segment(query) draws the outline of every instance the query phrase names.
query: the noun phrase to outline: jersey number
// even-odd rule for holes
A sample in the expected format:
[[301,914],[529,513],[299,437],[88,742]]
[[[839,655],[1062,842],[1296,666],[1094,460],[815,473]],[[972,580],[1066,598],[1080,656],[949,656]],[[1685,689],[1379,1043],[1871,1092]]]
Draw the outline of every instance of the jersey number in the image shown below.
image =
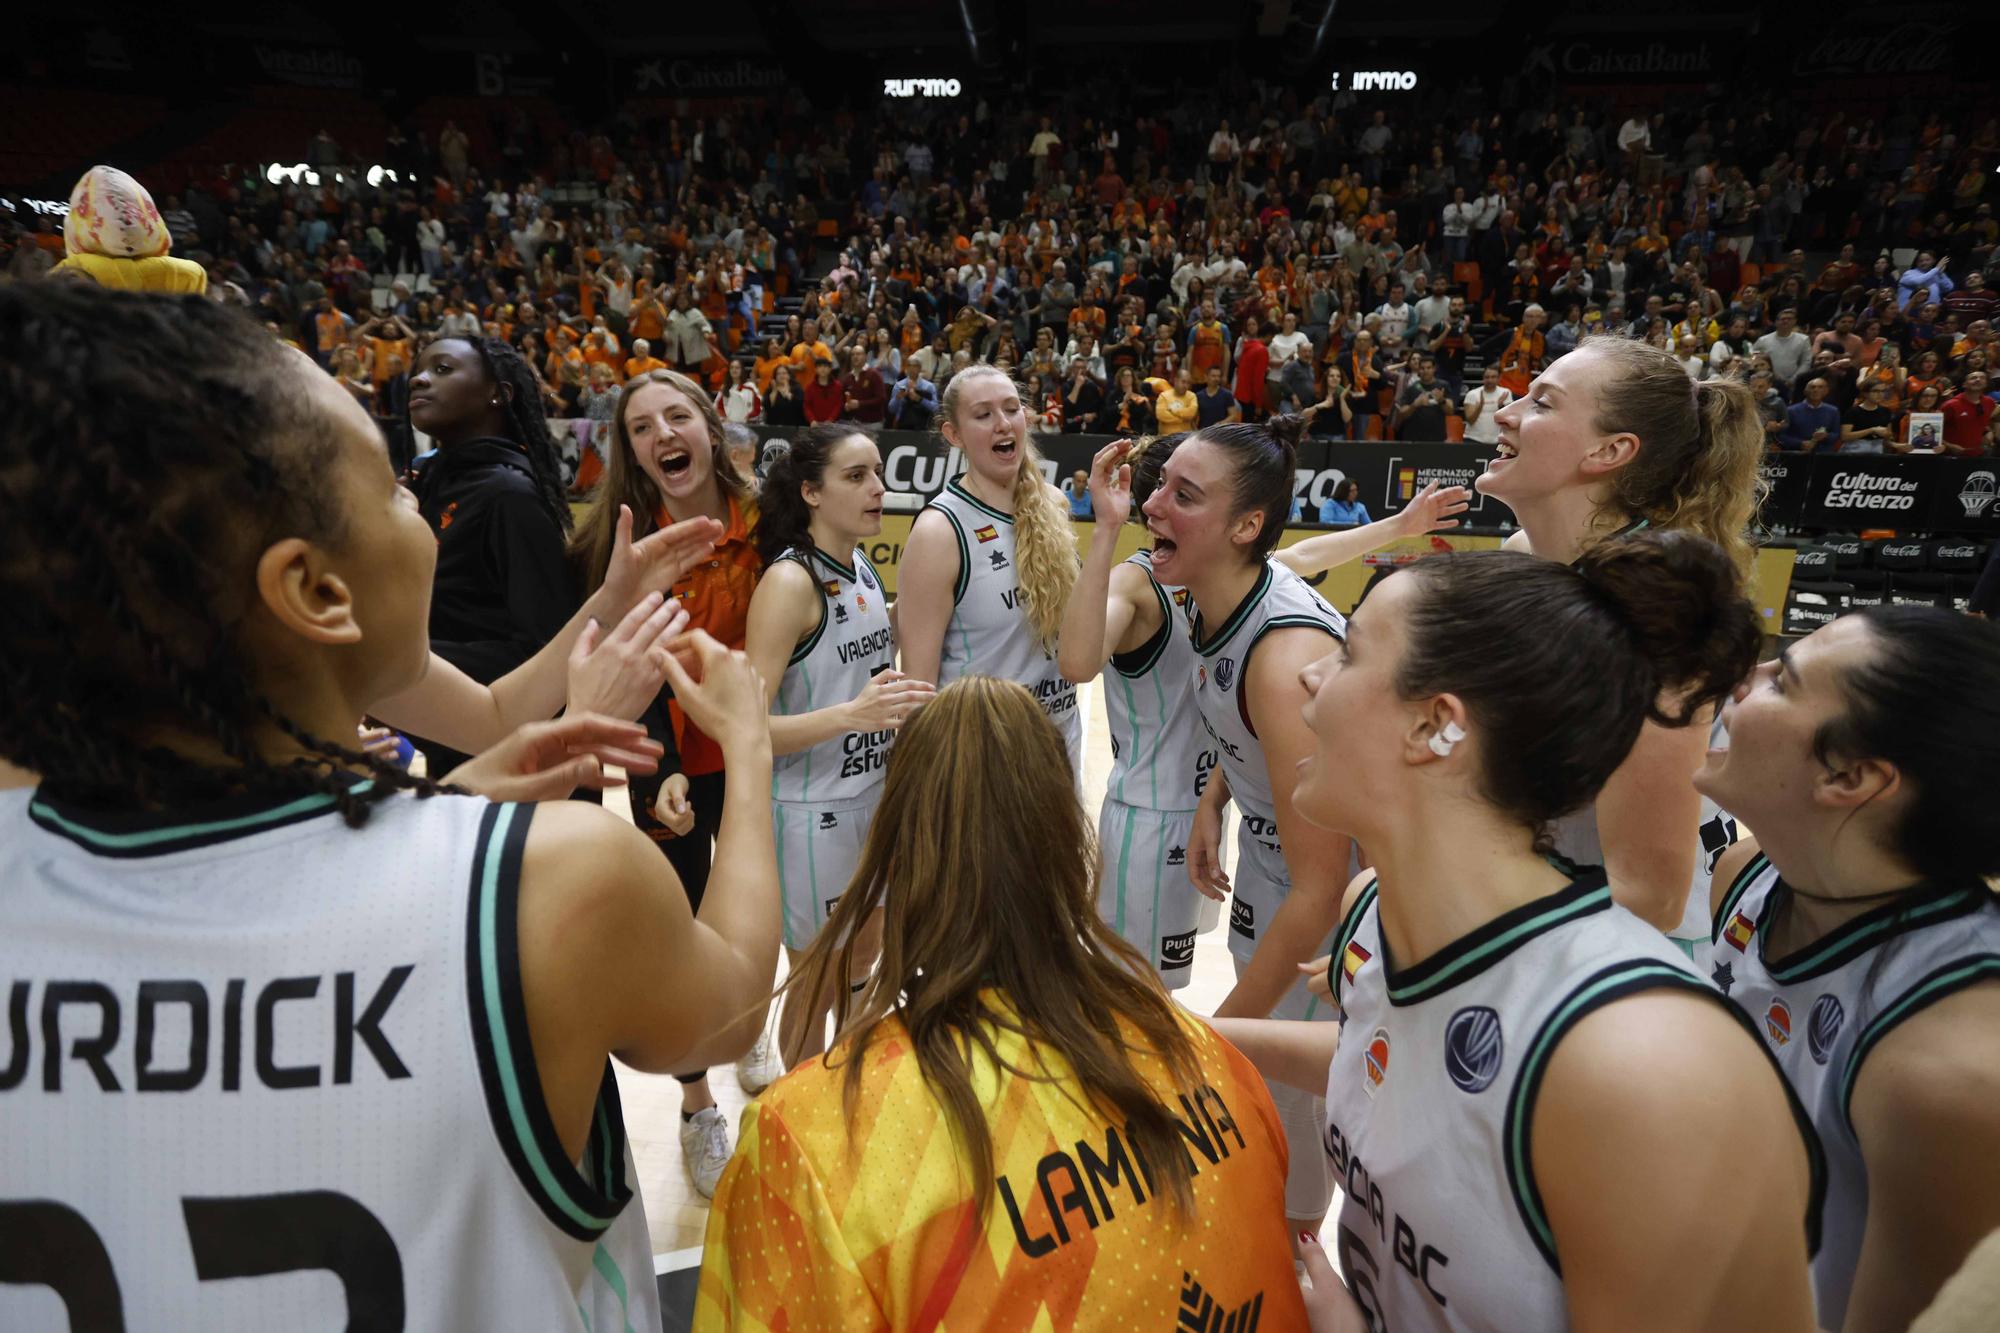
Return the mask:
[[1344,1224],[1337,1224],[1336,1252],[1339,1266],[1351,1294],[1367,1319],[1371,1333],[1387,1333],[1387,1323],[1381,1310],[1375,1282],[1380,1270],[1365,1243],[1354,1231]]
[[[327,1191],[232,1197],[184,1197],[182,1211],[198,1279],[202,1281],[265,1276],[294,1271],[327,1270],[340,1280],[346,1296],[349,1333],[390,1333],[404,1328],[405,1308],[401,1258],[386,1228],[365,1206],[345,1195]],[[0,1201],[0,1283],[47,1286],[65,1303],[72,1333],[122,1333],[126,1326],[121,1294],[113,1265],[98,1233],[79,1212],[51,1200]]]

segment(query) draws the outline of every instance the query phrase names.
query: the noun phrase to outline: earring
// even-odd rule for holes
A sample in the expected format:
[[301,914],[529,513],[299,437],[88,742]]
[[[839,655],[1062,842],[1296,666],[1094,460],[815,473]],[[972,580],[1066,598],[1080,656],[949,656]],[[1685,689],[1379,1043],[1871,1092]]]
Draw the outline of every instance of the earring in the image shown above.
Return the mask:
[[1442,758],[1449,756],[1457,743],[1466,739],[1467,733],[1453,721],[1447,721],[1441,732],[1433,734],[1428,741],[1428,747],[1433,753]]

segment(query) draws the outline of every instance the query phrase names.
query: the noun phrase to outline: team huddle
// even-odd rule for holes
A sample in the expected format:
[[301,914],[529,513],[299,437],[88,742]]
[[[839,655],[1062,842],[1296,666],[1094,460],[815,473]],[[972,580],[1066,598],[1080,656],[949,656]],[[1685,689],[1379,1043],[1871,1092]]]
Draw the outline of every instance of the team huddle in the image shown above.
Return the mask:
[[[1028,1327],[1875,1330],[1908,1327],[2000,1220],[2000,815],[2000,629],[1934,608],[1883,607],[1839,620],[1760,663],[1764,630],[1747,594],[1762,427],[1747,389],[1689,379],[1666,352],[1617,338],[1589,339],[1499,413],[1499,456],[1478,484],[1520,523],[1506,550],[1426,556],[1383,578],[1344,616],[1308,580],[1391,540],[1453,525],[1464,493],[1429,489],[1392,519],[1278,546],[1296,487],[1297,423],[1289,417],[1106,445],[1088,474],[1094,525],[1080,552],[1011,378],[983,365],[952,376],[938,420],[964,470],[915,519],[890,592],[865,553],[887,495],[875,439],[843,422],[803,429],[750,491],[707,395],[660,371],[621,392],[587,600],[525,663],[480,682],[432,650],[431,578],[445,535],[393,473],[377,428],[323,371],[213,304],[37,284],[0,291],[0,660],[11,686],[0,753],[35,783],[0,795],[0,977],[9,1002],[0,1068],[0,1327],[272,1327],[635,1329],[659,1324],[650,1248],[611,1060],[677,1077],[715,1165],[697,1329]],[[704,1071],[757,1049],[775,1003],[777,1078],[717,1144]],[[1236,984],[1212,1016],[1179,1005],[1208,901],[1224,914]],[[1095,829],[1083,809],[1081,687],[1100,676],[1115,760]],[[352,734],[367,718],[470,758],[416,777]],[[639,828],[571,795],[630,774]],[[503,401],[468,354],[446,371]]]

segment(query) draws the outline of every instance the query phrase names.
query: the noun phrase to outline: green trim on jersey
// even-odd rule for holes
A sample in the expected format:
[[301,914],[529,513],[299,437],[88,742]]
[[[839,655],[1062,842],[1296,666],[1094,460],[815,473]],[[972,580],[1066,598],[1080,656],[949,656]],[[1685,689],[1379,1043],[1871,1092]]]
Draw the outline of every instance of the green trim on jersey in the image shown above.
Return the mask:
[[959,606],[968,588],[971,568],[969,546],[965,534],[957,516],[950,510],[933,502],[929,507],[942,515],[949,523],[957,543],[960,559],[960,567],[956,580],[953,595],[953,606]]
[[1382,961],[1386,994],[1392,1005],[1403,1006],[1422,1002],[1494,966],[1531,939],[1586,916],[1612,908],[1612,895],[1601,869],[1558,892],[1511,909],[1408,968],[1399,968],[1393,959],[1386,935],[1382,937]]
[[1841,1074],[1838,1103],[1842,1118],[1852,1132],[1851,1098],[1863,1061],[1878,1042],[1902,1023],[1933,1004],[1982,981],[2000,979],[2000,955],[1983,954],[1957,960],[1934,970],[1879,1013],[1860,1034]]
[[1163,588],[1149,577],[1149,584],[1155,593],[1163,617],[1161,629],[1144,644],[1134,650],[1134,654],[1144,654],[1143,659],[1129,666],[1120,659],[1131,655],[1112,655],[1111,664],[1119,675],[1129,678],[1139,678],[1152,670],[1166,650],[1173,630],[1172,606]]
[[[1996,901],[1982,884],[1925,897],[1913,905],[1902,902],[1891,902],[1849,921],[1789,957],[1774,961],[1767,956],[1768,932],[1760,931],[1756,942],[1760,959],[1771,978],[1781,985],[1789,985],[1827,973],[1899,935],[1980,911]],[[1780,880],[1765,900],[1765,916],[1769,916],[1773,899],[1791,890]]]
[[1369,908],[1375,904],[1379,895],[1379,876],[1371,878],[1342,922],[1333,942],[1329,975],[1332,993],[1336,1004],[1341,1002],[1342,985],[1345,975],[1342,963],[1347,948],[1359,931]]
[[1771,866],[1769,860],[1760,850],[1753,855],[1736,877],[1712,915],[1711,942],[1719,944],[1722,931],[1733,916],[1736,908],[1756,877]]
[[519,871],[534,807],[495,804],[483,814],[471,870],[467,922],[467,994],[476,1062],[496,1138],[517,1179],[550,1223],[583,1242],[600,1239],[634,1195],[624,1176],[624,1129],[614,1074],[607,1060],[589,1138],[581,1158],[589,1176],[568,1158],[543,1099],[520,981],[518,926]]
[[795,666],[805,659],[817,645],[824,633],[828,620],[825,604],[826,598],[824,590],[807,557],[795,548],[780,556],[779,561],[791,561],[800,565],[807,573],[820,595],[817,602],[819,614],[818,621],[813,630],[796,644],[788,660],[788,667]]
[[1198,605],[1191,621],[1194,650],[1201,656],[1212,656],[1221,649],[1249,617],[1275,582],[1271,564],[1267,560],[1263,565],[1257,581],[1215,635],[1204,644],[1203,637],[1204,618]]
[[982,512],[1000,521],[1012,524],[1015,520],[1014,515],[1002,512],[985,503],[973,495],[955,478],[947,483],[946,490],[976,507]]
[[[134,857],[170,854],[262,833],[331,813],[336,807],[334,796],[319,792],[273,805],[271,796],[238,796],[175,811],[102,811],[71,807],[45,796],[38,790],[30,800],[28,813],[35,823],[97,854],[115,857]],[[372,779],[362,779],[349,788],[356,794],[372,786]]]
[[1534,1174],[1532,1158],[1532,1120],[1540,1086],[1557,1045],[1579,1021],[1609,1003],[1646,990],[1678,990],[1718,1004],[1748,1034],[1782,1085],[1809,1159],[1810,1190],[1805,1221],[1809,1254],[1817,1254],[1827,1179],[1825,1157],[1808,1113],[1747,1015],[1717,991],[1687,971],[1663,960],[1633,959],[1611,965],[1582,982],[1556,1005],[1530,1042],[1510,1094],[1502,1134],[1502,1152],[1508,1181],[1519,1215],[1533,1243],[1558,1278],[1562,1272],[1553,1234]]
[[859,582],[858,571],[843,564],[815,544],[809,548],[811,555],[826,565],[841,578],[851,583]]

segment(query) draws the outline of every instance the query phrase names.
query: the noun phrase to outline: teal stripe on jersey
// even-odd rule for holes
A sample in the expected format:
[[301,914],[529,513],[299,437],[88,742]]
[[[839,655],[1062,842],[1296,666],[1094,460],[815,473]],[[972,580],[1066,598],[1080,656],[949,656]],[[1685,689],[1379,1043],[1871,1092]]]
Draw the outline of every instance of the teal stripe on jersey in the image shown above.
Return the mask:
[[[773,808],[777,871],[781,887],[785,881],[785,808],[783,804],[775,802]],[[789,947],[798,947],[787,937],[783,942]],[[783,929],[784,915],[781,907],[781,934],[785,933]]]
[[1875,1018],[1860,1035],[1842,1073],[1838,1103],[1842,1117],[1851,1126],[1851,1099],[1862,1063],[1875,1045],[1897,1026],[1927,1007],[1959,991],[1985,980],[2000,980],[2000,955],[1982,955],[1948,964],[1930,974]]
[[1435,974],[1413,985],[1402,987],[1388,986],[1388,993],[1392,1002],[1400,1005],[1413,1003],[1449,986],[1453,978],[1468,968],[1477,966],[1496,953],[1505,953],[1531,937],[1557,927],[1572,919],[1603,909],[1611,894],[1607,887],[1541,913],[1498,935],[1453,961]]
[[[1159,671],[1155,668],[1149,671],[1156,698],[1156,717],[1162,726],[1171,725]],[[1153,808],[1159,808],[1158,778],[1160,765],[1156,754],[1153,761],[1148,765],[1149,771],[1151,802]],[[1171,633],[1173,628],[1171,616],[1165,623],[1166,632]]]
[[1116,920],[1115,928],[1123,937],[1126,924],[1127,879],[1135,825],[1136,821],[1128,807],[1124,816],[1124,828],[1119,855]]
[[1547,1063],[1557,1043],[1579,1021],[1600,1004],[1634,990],[1652,986],[1673,986],[1699,990],[1702,985],[1687,973],[1664,962],[1641,960],[1615,967],[1580,986],[1556,1007],[1537,1033],[1517,1073],[1506,1121],[1506,1167],[1520,1213],[1553,1272],[1560,1273],[1553,1232],[1542,1206],[1532,1173],[1531,1134],[1532,1109]]
[[485,853],[479,904],[479,942],[482,979],[483,1019],[494,1054],[512,1132],[543,1193],[579,1226],[602,1232],[613,1218],[592,1213],[575,1200],[541,1150],[530,1123],[524,1093],[518,1075],[517,1058],[503,1018],[496,911],[499,894],[500,851],[520,807],[513,805],[498,805]]
[[[335,798],[325,794],[313,794],[275,808],[256,811],[236,818],[193,824],[172,825],[124,833],[116,833],[82,824],[67,818],[39,798],[31,802],[32,813],[81,842],[102,847],[127,849],[151,846],[165,842],[243,832],[278,823],[303,815],[332,810]],[[372,779],[354,783],[349,792],[358,792],[372,785]]]
[[599,1242],[593,1249],[592,1264],[596,1272],[610,1288],[618,1300],[620,1308],[620,1320],[625,1333],[634,1333],[630,1320],[628,1289],[623,1275],[603,1244]]

